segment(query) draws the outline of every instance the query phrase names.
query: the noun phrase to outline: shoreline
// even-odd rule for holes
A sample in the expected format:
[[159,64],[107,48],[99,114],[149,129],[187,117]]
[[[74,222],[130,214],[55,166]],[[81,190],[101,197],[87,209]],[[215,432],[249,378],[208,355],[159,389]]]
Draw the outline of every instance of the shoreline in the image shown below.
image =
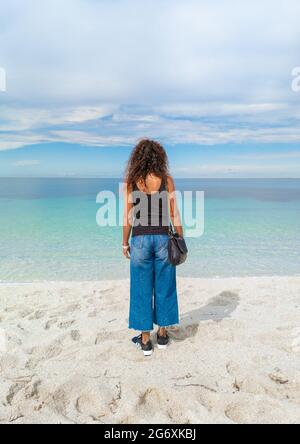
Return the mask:
[[[0,287],[11,286],[22,286],[56,284],[68,285],[95,284],[102,284],[108,282],[124,283],[129,281],[129,276],[128,278],[118,279],[105,279],[107,278],[96,280],[37,280],[39,281],[10,282],[0,281]],[[280,275],[258,275],[236,276],[226,276],[228,277],[218,276],[213,277],[205,276],[201,277],[185,276],[177,276],[177,280],[197,280],[209,281],[232,280],[237,280],[244,279],[248,280],[267,279],[281,279],[300,278],[300,274],[286,274]]]
[[89,423],[124,424],[140,423],[175,424],[181,423],[214,424],[245,424],[300,423],[300,336],[299,313],[300,277],[289,276],[283,277],[274,276],[261,278],[178,278],[181,324],[170,329],[171,345],[165,352],[156,351],[148,360],[130,344],[133,333],[127,327],[129,296],[129,280],[19,284],[0,284],[0,305],[1,331],[7,335],[7,349],[0,353],[0,423],[27,424]]

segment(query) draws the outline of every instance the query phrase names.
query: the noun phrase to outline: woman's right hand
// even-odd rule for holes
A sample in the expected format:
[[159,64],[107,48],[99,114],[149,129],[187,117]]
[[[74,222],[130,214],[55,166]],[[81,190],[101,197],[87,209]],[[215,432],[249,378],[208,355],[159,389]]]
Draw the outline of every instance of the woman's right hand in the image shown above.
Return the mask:
[[126,257],[124,258],[130,259],[130,246],[128,245],[124,246],[123,247],[123,255]]

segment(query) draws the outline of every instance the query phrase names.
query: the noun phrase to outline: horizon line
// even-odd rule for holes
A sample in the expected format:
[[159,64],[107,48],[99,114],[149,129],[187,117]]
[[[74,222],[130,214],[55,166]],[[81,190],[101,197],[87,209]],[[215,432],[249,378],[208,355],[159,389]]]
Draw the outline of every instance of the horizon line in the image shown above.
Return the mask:
[[[47,180],[52,179],[81,180],[118,180],[122,181],[122,177],[114,177],[86,176],[0,176],[0,180],[5,179],[13,179],[11,180],[20,179],[36,179],[40,180],[43,179]],[[175,180],[300,180],[300,177],[176,177],[174,174],[173,176]]]

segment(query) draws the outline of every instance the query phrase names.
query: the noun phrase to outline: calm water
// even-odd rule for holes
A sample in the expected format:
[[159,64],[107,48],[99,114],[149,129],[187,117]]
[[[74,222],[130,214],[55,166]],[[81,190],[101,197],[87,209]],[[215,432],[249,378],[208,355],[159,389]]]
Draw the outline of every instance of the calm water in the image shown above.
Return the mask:
[[[0,179],[0,282],[26,282],[52,280],[96,280],[108,278],[126,278],[128,274],[128,263],[121,257],[121,230],[117,228],[100,228],[96,223],[96,214],[99,208],[96,199],[98,192],[104,190],[118,191],[118,180],[64,179]],[[178,269],[179,275],[196,277],[282,275],[299,275],[300,221],[300,180],[177,180],[179,190],[205,190],[205,233],[201,238],[188,240],[190,251],[189,262]]]

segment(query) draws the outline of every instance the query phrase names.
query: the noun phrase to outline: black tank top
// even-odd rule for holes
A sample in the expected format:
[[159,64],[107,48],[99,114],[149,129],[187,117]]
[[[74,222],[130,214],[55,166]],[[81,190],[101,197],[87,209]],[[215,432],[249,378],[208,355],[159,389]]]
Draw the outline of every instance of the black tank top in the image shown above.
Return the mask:
[[152,194],[147,194],[139,190],[138,186],[135,184],[132,195],[134,209],[133,220],[133,229],[132,236],[147,235],[167,235],[169,232],[170,223],[169,208],[169,198],[166,184],[164,180],[163,180],[159,191]]

